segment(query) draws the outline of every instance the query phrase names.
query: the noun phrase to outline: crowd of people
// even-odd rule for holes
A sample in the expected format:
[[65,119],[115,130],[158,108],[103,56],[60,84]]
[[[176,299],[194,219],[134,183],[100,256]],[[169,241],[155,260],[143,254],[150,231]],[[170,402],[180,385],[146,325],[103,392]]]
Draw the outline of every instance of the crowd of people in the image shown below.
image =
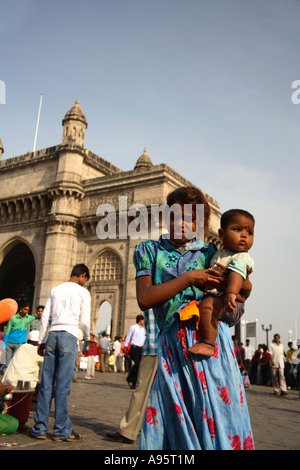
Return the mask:
[[[78,370],[86,371],[84,379],[90,380],[95,378],[95,372],[115,372],[127,374],[127,381],[131,389],[135,388],[138,371],[141,358],[141,353],[146,337],[144,326],[144,315],[137,315],[136,323],[130,327],[127,335],[117,335],[112,342],[110,334],[105,332],[99,333],[98,337],[91,331],[89,340],[83,341],[81,329],[78,333],[77,351],[72,378],[73,382],[77,382]],[[16,316],[22,317],[25,309],[24,319],[30,320],[26,329],[22,330],[22,335],[17,340],[12,338],[16,338],[16,328],[14,324],[15,318],[0,326],[0,373],[3,385],[10,384],[17,388],[18,382],[30,382],[33,389],[37,386],[41,378],[43,357],[37,354],[40,322],[45,307],[41,305],[37,307],[35,315],[30,315],[30,306],[26,302],[26,308],[21,307]],[[49,326],[51,322],[50,317]]]
[[[130,327],[127,335],[118,335],[112,340],[109,333],[103,332],[98,334],[98,339],[94,333],[91,333],[89,341],[83,342],[81,339],[78,343],[78,368],[86,371],[85,379],[90,380],[95,378],[95,371],[102,373],[107,371],[111,372],[126,373],[129,386],[134,390],[136,383],[137,375],[141,358],[141,352],[145,339],[144,319],[143,315],[136,316],[136,323]],[[77,374],[73,374],[73,381],[76,380]]]
[[[30,409],[33,414],[36,409],[41,384],[44,361],[44,354],[38,351],[42,344],[45,348],[51,329],[52,315],[46,312],[47,320],[45,324],[41,322],[45,306],[39,304],[34,315],[30,314],[31,309],[28,302],[21,304],[17,313],[11,317],[9,321],[1,325],[0,338],[0,368],[1,390],[7,392],[9,386],[9,391],[26,389],[34,392]],[[113,372],[126,373],[129,387],[135,390],[142,350],[146,337],[146,331],[144,327],[144,315],[137,315],[135,324],[130,327],[127,335],[117,336],[113,342],[107,332],[100,333],[98,339],[91,330],[88,337],[86,327],[84,336],[80,326],[78,329],[76,343],[76,352],[73,365],[72,381],[76,383],[79,369],[84,370],[86,380],[95,379],[95,371],[104,372]],[[1,424],[5,418],[4,432],[8,432],[7,419],[12,417],[2,416],[4,406],[1,395],[0,400],[1,406],[0,435],[3,431]],[[70,435],[66,439],[78,440],[82,437],[70,431]],[[44,428],[46,428],[45,417],[42,419]],[[9,428],[15,430],[19,427],[14,425]],[[69,385],[65,381],[66,391]],[[52,393],[58,385],[57,381]],[[69,360],[68,366],[69,370],[71,363]],[[47,388],[52,391],[52,386]],[[44,338],[41,344],[40,338]],[[72,327],[71,322],[68,327]]]
[[289,389],[300,390],[300,370],[299,359],[297,353],[298,349],[300,354],[300,341],[299,339],[294,342],[289,341],[287,351],[282,344],[279,334],[274,334],[272,342],[269,347],[265,344],[258,344],[256,351],[250,343],[249,339],[246,340],[246,345],[241,344],[237,346],[237,337],[233,335],[232,339],[236,344],[235,351],[240,368],[249,379],[249,384],[263,385],[273,387],[273,393],[276,395],[287,395]]

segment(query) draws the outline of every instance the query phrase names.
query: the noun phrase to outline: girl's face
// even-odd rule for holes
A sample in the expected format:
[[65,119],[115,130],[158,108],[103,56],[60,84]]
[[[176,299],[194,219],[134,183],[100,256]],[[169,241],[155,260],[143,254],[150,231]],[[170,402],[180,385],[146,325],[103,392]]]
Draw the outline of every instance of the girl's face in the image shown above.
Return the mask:
[[196,225],[196,221],[192,211],[192,205],[186,205],[185,208],[179,204],[174,204],[170,213],[170,241],[180,246],[185,245],[187,241],[191,241],[195,235]]
[[254,223],[252,219],[240,214],[236,214],[231,220],[224,230],[222,229],[219,230],[219,235],[223,242],[223,247],[230,250],[237,252],[247,252],[252,247],[254,239]]

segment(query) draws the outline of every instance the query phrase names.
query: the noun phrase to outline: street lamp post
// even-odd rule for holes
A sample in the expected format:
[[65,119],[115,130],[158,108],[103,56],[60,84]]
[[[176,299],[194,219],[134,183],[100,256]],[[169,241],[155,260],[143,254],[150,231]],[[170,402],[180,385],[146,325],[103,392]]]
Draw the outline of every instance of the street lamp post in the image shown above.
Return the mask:
[[266,336],[267,348],[268,346],[268,332],[272,330],[272,325],[269,325],[269,328],[265,328],[263,324],[262,327],[263,331],[266,331]]

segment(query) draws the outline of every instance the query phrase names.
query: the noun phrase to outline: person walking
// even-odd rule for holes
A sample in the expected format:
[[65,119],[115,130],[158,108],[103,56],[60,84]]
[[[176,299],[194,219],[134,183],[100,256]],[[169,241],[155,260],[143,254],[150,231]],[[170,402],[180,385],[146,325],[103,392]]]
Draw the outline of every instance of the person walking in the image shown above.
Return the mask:
[[244,365],[248,373],[249,376],[250,374],[251,362],[255,351],[253,346],[250,344],[250,340],[248,339],[246,339],[246,346],[244,347],[245,353]]
[[85,377],[86,380],[91,380],[95,379],[95,358],[97,355],[97,343],[95,339],[95,335],[92,331],[90,334],[90,339],[88,343],[88,347],[85,351],[84,349],[84,354],[87,358],[87,369]]
[[[69,281],[57,286],[52,289],[44,310],[41,321],[38,350],[39,354],[44,355],[44,361],[43,370],[36,411],[34,417],[35,423],[31,432],[32,437],[39,439],[46,439],[49,415],[53,392],[55,388],[55,421],[53,431],[53,441],[81,441],[83,437],[72,430],[72,423],[68,415],[68,396],[70,392],[77,346],[78,324],[81,315],[81,327],[85,341],[90,339],[90,293],[83,286],[90,277],[88,268],[83,264],[78,264],[73,267]],[[50,312],[53,314],[47,342],[43,342],[46,331]]]
[[123,358],[121,352],[121,338],[120,336],[116,336],[112,346],[112,350],[114,357],[114,372],[123,372]]
[[110,346],[111,344],[107,334],[103,333],[102,337],[99,339],[98,343],[100,350],[100,372],[105,372],[106,370],[106,366],[108,362],[108,355],[110,350]]
[[288,395],[286,382],[284,374],[284,348],[280,340],[280,334],[275,334],[272,342],[269,347],[270,357],[271,355],[272,372],[272,376],[273,394],[278,395]]
[[144,346],[146,335],[145,337],[144,320],[144,316],[140,314],[136,316],[136,323],[130,327],[127,335],[125,340],[124,347],[126,348],[130,345],[129,354],[133,362],[134,363],[128,376],[126,380],[132,389],[136,388],[137,377],[141,359],[143,344]]

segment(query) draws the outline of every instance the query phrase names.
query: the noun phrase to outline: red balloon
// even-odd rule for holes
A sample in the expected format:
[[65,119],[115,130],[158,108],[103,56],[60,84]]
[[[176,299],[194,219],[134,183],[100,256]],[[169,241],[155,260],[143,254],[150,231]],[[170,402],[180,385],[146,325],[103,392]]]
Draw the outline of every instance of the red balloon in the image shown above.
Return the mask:
[[18,309],[18,305],[16,301],[14,299],[8,298],[6,299],[0,300],[0,324],[3,323],[7,322],[10,318],[12,316],[17,313]]

